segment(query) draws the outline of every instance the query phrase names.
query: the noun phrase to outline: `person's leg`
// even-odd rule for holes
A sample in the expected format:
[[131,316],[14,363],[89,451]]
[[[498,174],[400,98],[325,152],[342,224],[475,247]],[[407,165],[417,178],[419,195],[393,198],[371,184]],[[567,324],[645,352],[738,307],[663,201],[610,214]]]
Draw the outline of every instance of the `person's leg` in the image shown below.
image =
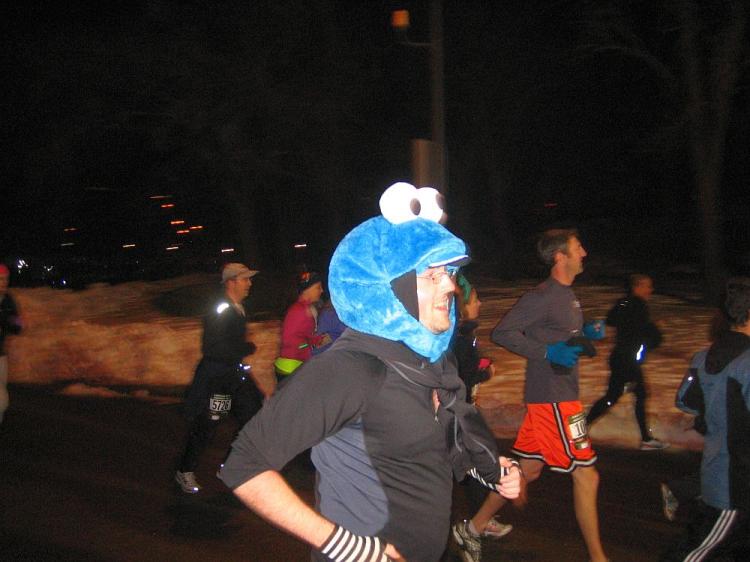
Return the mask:
[[196,479],[194,473],[197,469],[200,457],[214,436],[217,426],[231,402],[231,398],[226,387],[226,377],[214,374],[199,365],[197,371],[186,400],[186,413],[189,421],[189,425],[184,450],[178,462],[178,467],[175,479],[184,491],[190,493],[197,493],[201,488]]
[[638,380],[635,381],[635,386],[633,390],[635,397],[635,404],[634,409],[636,418],[641,436],[641,440],[644,442],[651,440],[652,437],[647,425],[645,404],[646,400],[646,389],[641,375]]
[[178,469],[181,472],[195,472],[198,466],[199,459],[201,455],[214,436],[219,420],[213,420],[208,414],[203,414],[192,420],[189,430],[184,450],[179,462]]
[[[237,422],[238,426],[233,437],[233,441],[235,440],[242,429],[262,407],[264,398],[252,380],[246,380],[240,381],[231,389],[232,402],[230,412]],[[228,448],[219,468],[223,467],[226,460],[231,453],[231,444]]]
[[597,500],[599,477],[598,472],[594,466],[583,467],[579,466],[572,472],[575,514],[592,562],[603,562],[607,560],[600,540]]
[[494,517],[497,512],[504,506],[507,500],[499,494],[495,493],[489,493],[482,505],[471,519],[470,522],[472,532],[481,535],[484,531],[490,519]]
[[[482,535],[486,529],[489,521],[507,501],[498,494],[490,493],[472,520],[461,521],[455,524],[451,528],[452,535],[455,540],[459,550],[459,555],[464,562],[477,562],[481,560],[482,550]],[[533,425],[528,411],[522,423],[512,450],[517,454],[524,450],[527,454],[538,450],[538,445],[534,438]],[[525,472],[524,464],[526,461],[523,457],[520,462],[523,471]],[[477,523],[481,528],[476,528]]]
[[[499,494],[494,493],[490,493],[483,504],[471,520],[472,530],[479,534],[483,533],[489,521],[508,501]],[[544,466],[544,462],[533,459],[520,459],[521,469],[526,480],[526,484],[538,479]]]
[[611,357],[610,362],[611,373],[606,394],[596,402],[594,404],[589,411],[586,417],[586,422],[589,427],[610,408],[615,405],[623,393],[625,382],[622,371],[617,360]]
[[7,372],[8,366],[7,355],[0,355],[0,425],[2,422],[6,411],[9,405],[9,396],[7,390]]
[[232,400],[231,413],[237,421],[239,426],[238,431],[260,410],[263,404],[263,397],[252,380],[246,380],[240,382],[236,387],[232,389]]
[[469,510],[469,513],[473,514],[479,511],[487,497],[491,492],[477,480],[471,477],[468,477],[462,486],[464,488]]
[[746,560],[747,549],[747,515],[737,510],[720,510],[701,503],[689,523],[683,536],[662,554],[659,562],[680,562],[688,560]]

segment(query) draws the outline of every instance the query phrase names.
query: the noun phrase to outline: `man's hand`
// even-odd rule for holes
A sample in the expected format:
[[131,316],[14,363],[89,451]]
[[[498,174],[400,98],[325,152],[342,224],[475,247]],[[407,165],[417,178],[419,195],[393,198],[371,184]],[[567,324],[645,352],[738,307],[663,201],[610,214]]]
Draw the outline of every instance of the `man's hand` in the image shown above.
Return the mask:
[[331,334],[325,333],[320,336],[320,337],[316,342],[313,347],[319,348],[324,347],[331,344],[333,340],[330,335]]
[[498,492],[504,497],[511,500],[519,497],[524,479],[518,465],[506,457],[500,455],[499,460],[499,465],[503,468],[507,469],[505,475],[500,478],[497,488]]
[[320,552],[328,559],[334,562],[381,562],[406,561],[392,544],[386,543],[378,537],[357,535],[343,527],[336,524],[331,534],[320,548]]
[[559,342],[552,344],[548,344],[546,350],[546,358],[552,363],[560,365],[568,368],[573,367],[577,363],[579,354],[584,350],[581,346],[569,346],[564,342]]
[[408,562],[398,551],[392,544],[388,544],[385,550],[385,553],[388,558],[394,562]]

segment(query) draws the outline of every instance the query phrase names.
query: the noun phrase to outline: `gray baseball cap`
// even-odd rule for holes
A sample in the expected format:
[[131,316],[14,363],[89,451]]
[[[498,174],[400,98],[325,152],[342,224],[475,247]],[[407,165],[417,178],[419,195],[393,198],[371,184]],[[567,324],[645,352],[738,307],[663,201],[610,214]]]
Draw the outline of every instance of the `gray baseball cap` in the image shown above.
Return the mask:
[[243,278],[250,278],[257,274],[258,270],[252,270],[243,264],[234,262],[225,264],[222,270],[222,283],[223,283],[230,279]]

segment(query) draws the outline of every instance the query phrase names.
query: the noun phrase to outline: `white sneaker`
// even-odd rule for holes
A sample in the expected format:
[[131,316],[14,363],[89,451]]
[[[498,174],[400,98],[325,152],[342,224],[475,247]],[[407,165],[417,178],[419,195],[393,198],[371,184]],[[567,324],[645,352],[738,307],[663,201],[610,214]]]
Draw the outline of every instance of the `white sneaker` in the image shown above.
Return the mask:
[[472,534],[468,527],[468,521],[462,521],[452,526],[452,534],[457,544],[462,562],[481,562],[481,537],[477,535]]
[[505,524],[498,522],[495,518],[491,518],[488,522],[482,535],[483,536],[497,539],[502,537],[506,535],[512,531],[513,526],[509,524]]
[[640,450],[659,450],[667,448],[670,446],[670,443],[660,441],[653,438],[646,441],[641,442]]
[[201,486],[198,483],[194,472],[183,472],[177,471],[175,476],[175,480],[181,488],[183,492],[193,494],[197,493],[201,490]]

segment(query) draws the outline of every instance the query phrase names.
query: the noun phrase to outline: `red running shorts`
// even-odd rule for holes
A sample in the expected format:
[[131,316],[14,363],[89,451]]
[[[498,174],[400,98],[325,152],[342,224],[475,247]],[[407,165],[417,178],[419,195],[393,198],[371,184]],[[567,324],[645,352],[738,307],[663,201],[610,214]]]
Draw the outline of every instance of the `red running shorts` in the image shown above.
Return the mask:
[[553,470],[560,472],[571,472],[579,466],[591,466],[596,462],[597,458],[587,431],[586,418],[580,400],[555,403],[541,403],[527,404],[527,411],[513,447],[513,452],[522,458],[534,459],[543,461]]

